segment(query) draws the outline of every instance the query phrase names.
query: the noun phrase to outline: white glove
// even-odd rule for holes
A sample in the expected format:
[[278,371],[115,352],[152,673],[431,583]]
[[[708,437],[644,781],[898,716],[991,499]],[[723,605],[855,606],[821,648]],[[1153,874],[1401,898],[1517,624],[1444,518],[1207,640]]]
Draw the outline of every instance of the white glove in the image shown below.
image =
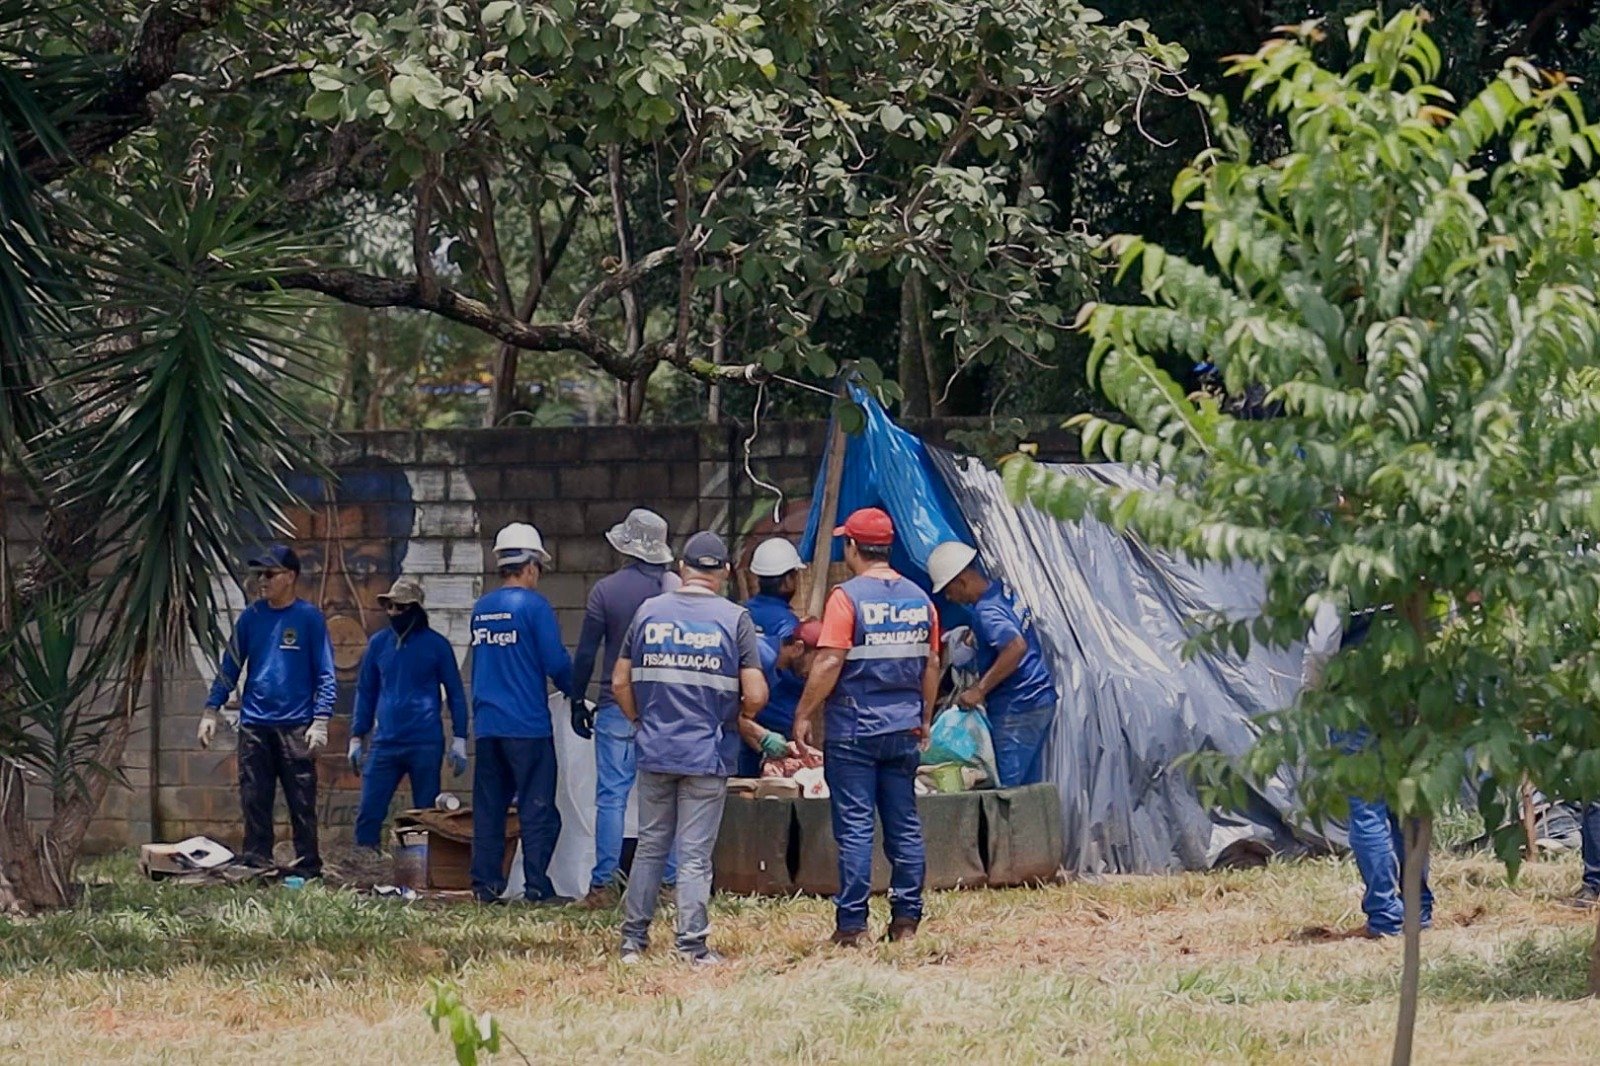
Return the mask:
[[225,705],[218,710],[222,719],[231,729],[237,731],[240,720],[240,709],[236,706],[231,706]]
[[347,752],[347,757],[352,770],[358,777],[361,773],[362,741],[360,737],[352,737],[349,742]]
[[304,736],[309,748],[314,752],[326,746],[328,739],[328,718],[317,718],[307,729]]
[[207,707],[203,712],[197,731],[197,740],[202,749],[208,749],[215,735],[218,721],[218,714],[215,708]]
[[453,739],[448,758],[454,777],[459,777],[465,774],[468,765],[467,744],[466,738],[457,737]]

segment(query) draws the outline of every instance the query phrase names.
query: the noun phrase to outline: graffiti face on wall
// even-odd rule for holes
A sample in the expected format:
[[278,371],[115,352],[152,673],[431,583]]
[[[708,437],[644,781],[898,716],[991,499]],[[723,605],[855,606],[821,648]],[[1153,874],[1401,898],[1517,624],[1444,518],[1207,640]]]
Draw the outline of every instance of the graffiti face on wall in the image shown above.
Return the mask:
[[402,468],[382,460],[370,461],[359,469],[335,470],[336,480],[301,476],[290,478],[290,487],[308,506],[288,514],[297,535],[295,543],[302,565],[299,594],[322,610],[327,620],[340,685],[336,714],[351,713],[358,668],[369,637],[388,622],[377,599],[404,570],[411,534],[416,522],[416,507],[411,486]]

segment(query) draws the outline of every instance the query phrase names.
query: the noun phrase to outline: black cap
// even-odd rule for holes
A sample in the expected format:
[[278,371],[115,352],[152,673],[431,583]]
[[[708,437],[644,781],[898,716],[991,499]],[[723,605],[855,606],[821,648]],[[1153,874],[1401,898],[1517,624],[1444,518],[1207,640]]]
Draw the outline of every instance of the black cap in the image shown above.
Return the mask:
[[700,531],[690,537],[684,547],[681,559],[691,567],[701,570],[715,570],[729,565],[729,554],[726,544],[717,534],[709,531]]
[[297,575],[301,573],[300,562],[296,553],[290,548],[281,544],[274,544],[265,549],[260,555],[249,560],[248,566],[253,569],[281,569],[291,571]]

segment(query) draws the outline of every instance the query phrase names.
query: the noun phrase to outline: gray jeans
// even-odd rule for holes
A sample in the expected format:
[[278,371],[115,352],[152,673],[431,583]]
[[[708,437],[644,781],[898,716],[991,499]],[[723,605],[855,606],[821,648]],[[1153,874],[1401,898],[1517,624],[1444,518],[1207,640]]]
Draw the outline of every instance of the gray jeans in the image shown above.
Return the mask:
[[712,854],[719,831],[726,797],[726,779],[719,776],[693,776],[640,771],[637,778],[639,821],[638,840],[625,898],[622,934],[624,948],[646,948],[649,928],[655,911],[667,857],[677,847],[676,938],[678,950],[694,954],[703,951],[709,928],[708,909],[712,883]]

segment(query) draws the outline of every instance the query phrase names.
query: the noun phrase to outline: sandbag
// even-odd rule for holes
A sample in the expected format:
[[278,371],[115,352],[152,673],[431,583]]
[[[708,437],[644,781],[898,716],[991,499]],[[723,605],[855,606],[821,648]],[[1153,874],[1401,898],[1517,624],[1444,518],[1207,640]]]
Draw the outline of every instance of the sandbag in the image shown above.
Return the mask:
[[1030,884],[1054,879],[1060,867],[1063,852],[1060,798],[1055,785],[1045,783],[1010,789],[980,792],[987,829],[986,865],[989,885],[993,886]]
[[737,894],[789,895],[795,887],[789,864],[794,828],[794,798],[731,795],[727,797],[713,856],[713,886],[715,890]]

